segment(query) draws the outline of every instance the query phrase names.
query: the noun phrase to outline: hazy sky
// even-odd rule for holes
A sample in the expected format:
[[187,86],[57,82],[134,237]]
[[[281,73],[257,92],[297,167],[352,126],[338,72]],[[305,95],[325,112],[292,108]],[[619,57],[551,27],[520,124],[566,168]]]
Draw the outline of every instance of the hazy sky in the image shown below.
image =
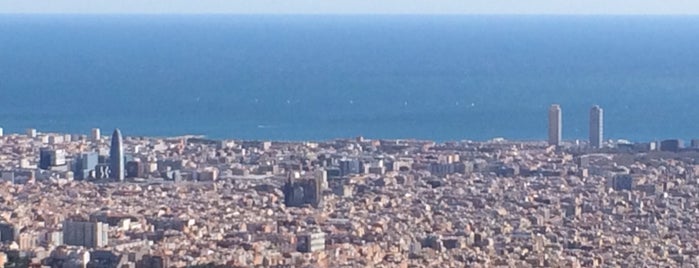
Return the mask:
[[586,14],[699,14],[699,0],[0,0],[0,13],[244,13],[248,14],[271,13],[291,13],[326,14],[345,13],[349,14],[366,13],[417,14]]

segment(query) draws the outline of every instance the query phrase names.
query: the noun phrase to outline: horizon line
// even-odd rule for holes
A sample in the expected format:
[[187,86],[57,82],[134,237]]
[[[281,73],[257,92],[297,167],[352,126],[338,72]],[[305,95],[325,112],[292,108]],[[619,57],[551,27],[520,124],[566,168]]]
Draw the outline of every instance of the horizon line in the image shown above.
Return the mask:
[[117,15],[122,16],[127,15],[146,15],[165,16],[169,15],[178,16],[185,15],[190,16],[222,15],[245,16],[254,16],[258,15],[263,16],[524,16],[522,17],[537,16],[572,17],[671,17],[699,17],[699,13],[462,13],[458,12],[448,13],[412,13],[390,12],[383,13],[379,12],[344,12],[334,13],[310,12],[306,13],[296,12],[218,12],[99,12],[8,12],[0,11],[0,15],[83,15],[87,16],[96,15]]

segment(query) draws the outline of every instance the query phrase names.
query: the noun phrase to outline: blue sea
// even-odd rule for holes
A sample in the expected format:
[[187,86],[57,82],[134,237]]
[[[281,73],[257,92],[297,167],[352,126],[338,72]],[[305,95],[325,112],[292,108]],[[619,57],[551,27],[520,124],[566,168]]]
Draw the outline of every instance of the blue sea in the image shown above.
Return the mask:
[[0,15],[0,125],[6,132],[19,132],[31,127],[46,132],[88,133],[91,128],[121,128],[124,134],[161,136],[200,134],[215,138],[294,140],[321,140],[362,135],[369,138],[415,138],[439,140],[484,140],[496,137],[521,140],[546,139],[548,105],[559,102],[563,110],[564,139],[587,139],[589,108],[597,103],[605,109],[605,138],[641,141],[668,138],[699,138],[699,17],[647,16],[312,16],[253,15]]

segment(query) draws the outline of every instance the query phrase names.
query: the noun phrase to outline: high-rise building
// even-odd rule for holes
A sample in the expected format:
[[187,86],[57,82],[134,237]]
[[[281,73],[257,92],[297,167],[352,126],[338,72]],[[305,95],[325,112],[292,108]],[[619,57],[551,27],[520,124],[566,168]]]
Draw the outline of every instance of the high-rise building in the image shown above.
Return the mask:
[[591,108],[590,113],[589,141],[592,148],[601,148],[603,141],[603,109],[596,105]]
[[100,140],[101,138],[101,130],[98,128],[93,128],[91,131],[91,140],[94,142],[96,142]]
[[360,161],[356,159],[343,159],[339,161],[340,176],[347,176],[351,174],[357,174],[361,173],[362,165]]
[[323,206],[323,187],[320,176],[315,176],[311,179],[294,180],[293,172],[289,172],[286,182],[282,188],[284,195],[284,202],[287,207],[297,207],[305,205],[310,205],[316,208]]
[[26,130],[26,135],[31,138],[35,138],[37,136],[37,132],[36,129],[30,128]]
[[324,169],[319,169],[315,171],[315,177],[317,181],[316,183],[319,185],[320,185],[320,189],[321,191],[328,188],[328,175],[326,170]]
[[39,165],[37,166],[41,169],[47,170],[53,167],[63,166],[66,165],[65,155],[65,151],[61,149],[51,149],[46,147],[44,148],[40,148]]
[[95,152],[87,152],[85,153],[81,153],[77,158],[76,156],[75,166],[73,171],[76,179],[83,180],[91,177],[91,173],[95,171],[95,167],[99,164],[99,155]]
[[559,104],[554,104],[550,106],[548,113],[548,141],[549,145],[553,145],[557,146],[561,144],[562,136],[562,112]]
[[119,129],[115,129],[112,136],[110,151],[110,162],[111,178],[119,181],[123,181],[124,179],[125,164],[122,135]]
[[683,149],[684,143],[682,140],[678,139],[670,139],[668,140],[664,140],[660,142],[660,151],[677,152]]
[[50,168],[52,160],[51,159],[51,149],[49,148],[40,148],[39,155],[39,159],[38,168],[41,169],[46,170]]
[[97,222],[67,220],[63,222],[63,239],[65,244],[68,245],[81,246],[89,248],[98,248],[106,246],[108,243],[108,233],[109,227],[107,223]]
[[110,179],[112,173],[109,165],[105,163],[100,163],[95,166],[94,178],[98,180],[103,180]]
[[143,178],[145,174],[145,169],[143,163],[139,161],[129,161],[127,162],[126,163],[126,177],[129,178]]

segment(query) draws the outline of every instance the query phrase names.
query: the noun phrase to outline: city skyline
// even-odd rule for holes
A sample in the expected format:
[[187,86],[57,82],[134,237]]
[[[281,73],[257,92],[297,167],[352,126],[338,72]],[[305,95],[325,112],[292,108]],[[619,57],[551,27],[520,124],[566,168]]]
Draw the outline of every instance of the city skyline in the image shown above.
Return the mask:
[[528,0],[253,0],[0,0],[0,186],[0,267],[35,267],[82,268],[328,267],[699,267],[699,225],[692,219],[699,214],[699,139],[698,110],[699,2],[635,0]]

